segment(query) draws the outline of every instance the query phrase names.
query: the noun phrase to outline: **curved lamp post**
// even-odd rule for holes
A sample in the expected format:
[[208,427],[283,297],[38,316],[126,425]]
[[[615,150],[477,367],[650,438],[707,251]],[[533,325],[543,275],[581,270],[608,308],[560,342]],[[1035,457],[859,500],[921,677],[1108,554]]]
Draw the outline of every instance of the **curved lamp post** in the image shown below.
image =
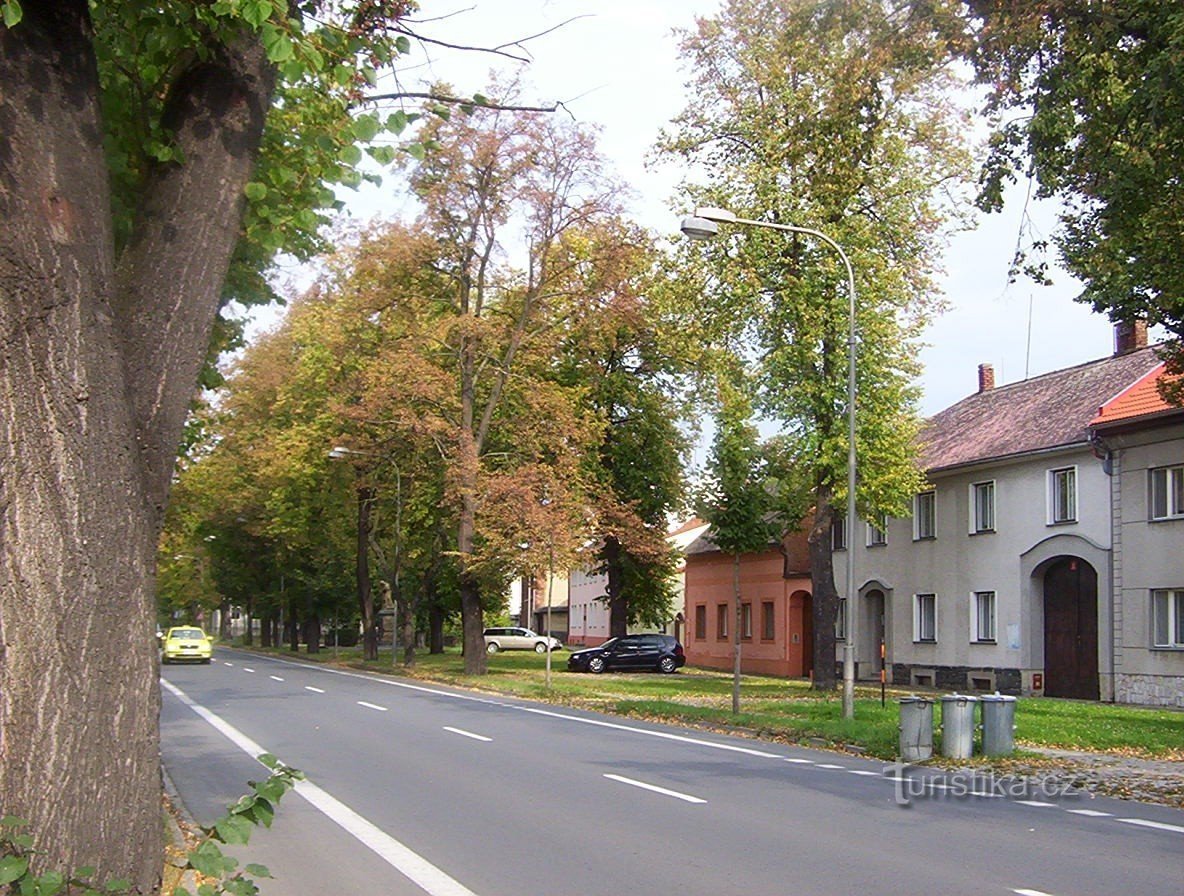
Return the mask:
[[726,209],[701,207],[692,216],[684,217],[681,223],[681,232],[692,240],[704,241],[717,236],[720,223],[805,234],[820,239],[836,251],[845,265],[848,281],[848,307],[849,311],[847,407],[848,413],[848,441],[846,531],[846,620],[843,654],[843,718],[854,718],[855,646],[858,614],[856,610],[854,564],[854,540],[856,513],[856,450],[855,446],[856,382],[856,292],[853,270],[848,257],[839,244],[825,234],[811,228],[740,218]]

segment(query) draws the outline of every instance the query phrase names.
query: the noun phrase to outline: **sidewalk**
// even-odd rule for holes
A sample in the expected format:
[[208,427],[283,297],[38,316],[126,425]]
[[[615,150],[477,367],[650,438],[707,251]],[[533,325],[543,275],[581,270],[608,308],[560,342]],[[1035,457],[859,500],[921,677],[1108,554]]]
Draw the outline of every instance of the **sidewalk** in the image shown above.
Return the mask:
[[1184,809],[1184,761],[1143,759],[1109,754],[1053,749],[1019,743],[1020,750],[1041,755],[996,760],[995,764],[1002,770],[1013,774],[1037,777],[1051,775],[1075,788],[1096,794]]

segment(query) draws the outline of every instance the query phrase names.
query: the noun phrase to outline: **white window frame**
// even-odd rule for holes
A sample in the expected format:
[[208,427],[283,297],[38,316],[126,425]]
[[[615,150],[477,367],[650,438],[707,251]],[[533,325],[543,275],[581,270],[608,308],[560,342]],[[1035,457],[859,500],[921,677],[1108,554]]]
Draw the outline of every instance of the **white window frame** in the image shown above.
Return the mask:
[[[913,643],[937,643],[937,597],[935,593],[918,593],[913,595]],[[926,625],[926,603],[929,607],[928,631]]]
[[1047,519],[1049,525],[1057,525],[1078,522],[1078,508],[1077,465],[1048,470],[1048,496]]
[[845,515],[832,519],[831,528],[831,533],[832,551],[846,550],[848,541],[847,537],[846,526],[847,521]]
[[835,636],[837,641],[846,641],[847,604],[847,599],[843,597],[839,597],[835,620]]
[[866,546],[870,547],[887,546],[887,520],[886,516],[880,516],[878,522],[867,521],[866,526]]
[[1156,589],[1151,591],[1151,639],[1153,647],[1165,649],[1184,649],[1184,589]]
[[[998,606],[997,591],[973,591],[970,596],[970,643],[987,644],[993,644],[997,642],[997,618]],[[988,612],[985,620],[983,614],[984,602],[988,603]]]
[[[985,480],[969,484],[969,532],[971,535],[995,532],[996,516],[996,480]],[[979,513],[980,508],[979,493],[988,493],[990,499],[984,514]]]
[[[1150,519],[1154,521],[1177,519],[1184,518],[1184,466],[1167,466],[1148,469],[1148,514]],[[1163,512],[1157,512],[1157,497],[1161,497]],[[1162,483],[1157,490],[1158,482]]]
[[[936,538],[936,489],[931,489],[915,494],[913,501],[913,540],[927,540]],[[923,521],[928,526],[922,526]]]

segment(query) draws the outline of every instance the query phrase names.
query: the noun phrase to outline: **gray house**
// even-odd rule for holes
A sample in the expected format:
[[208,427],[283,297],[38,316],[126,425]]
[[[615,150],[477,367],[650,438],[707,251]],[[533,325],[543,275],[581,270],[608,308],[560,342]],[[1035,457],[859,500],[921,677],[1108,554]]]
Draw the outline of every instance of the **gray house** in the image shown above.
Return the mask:
[[1170,406],[1161,396],[1157,386],[1167,376],[1161,364],[1103,406],[1092,422],[1095,443],[1103,454],[1110,473],[1112,516],[1111,552],[1112,556],[1114,700],[1123,702],[1184,707],[1184,408]]
[[[1158,361],[1146,343],[1145,327],[1121,329],[1114,356],[997,388],[990,365],[979,366],[979,391],[932,417],[922,432],[922,461],[930,486],[915,497],[912,517],[865,525],[848,542],[856,554],[856,659],[860,678],[877,674],[881,638],[893,683],[1106,700],[1115,698],[1115,604],[1111,572],[1112,555],[1111,478],[1090,426],[1101,407],[1156,367]],[[835,558],[840,593],[845,593],[844,563]]]

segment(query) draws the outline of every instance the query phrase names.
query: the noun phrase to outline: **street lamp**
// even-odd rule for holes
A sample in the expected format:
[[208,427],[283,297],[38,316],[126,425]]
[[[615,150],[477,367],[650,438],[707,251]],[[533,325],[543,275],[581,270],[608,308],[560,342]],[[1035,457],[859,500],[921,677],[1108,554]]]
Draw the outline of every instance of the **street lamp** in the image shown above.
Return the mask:
[[728,210],[701,206],[692,216],[684,217],[681,223],[681,232],[692,240],[703,241],[715,237],[719,231],[719,224],[731,224],[805,234],[820,239],[836,251],[845,265],[848,281],[849,332],[848,337],[848,441],[846,531],[846,636],[843,651],[843,718],[854,718],[855,647],[858,614],[856,610],[854,566],[854,541],[856,510],[856,451],[855,444],[856,422],[856,291],[853,270],[848,257],[839,244],[825,234],[813,229],[792,225],[740,218]]

